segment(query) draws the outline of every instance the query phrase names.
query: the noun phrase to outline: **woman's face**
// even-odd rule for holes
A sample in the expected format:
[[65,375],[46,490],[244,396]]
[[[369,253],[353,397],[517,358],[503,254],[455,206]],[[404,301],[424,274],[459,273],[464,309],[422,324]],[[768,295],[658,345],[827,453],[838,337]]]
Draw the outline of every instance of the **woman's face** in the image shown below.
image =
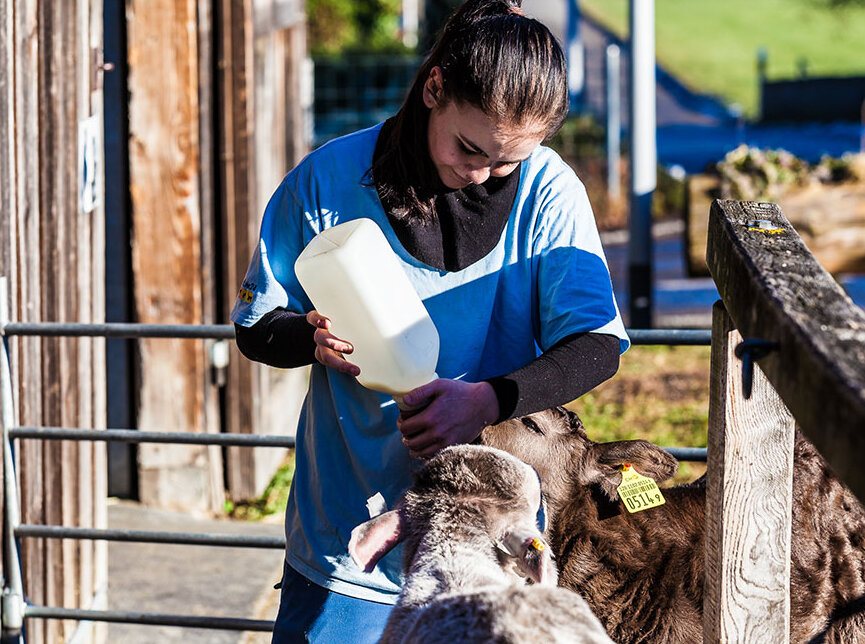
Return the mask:
[[543,139],[544,131],[542,127],[531,127],[533,123],[516,125],[497,123],[478,108],[455,101],[442,102],[441,69],[435,66],[425,84],[423,95],[425,104],[430,110],[428,129],[428,144],[430,156],[443,184],[452,189],[464,188],[470,184],[481,184],[491,176],[502,177],[511,173],[521,161],[525,161]]

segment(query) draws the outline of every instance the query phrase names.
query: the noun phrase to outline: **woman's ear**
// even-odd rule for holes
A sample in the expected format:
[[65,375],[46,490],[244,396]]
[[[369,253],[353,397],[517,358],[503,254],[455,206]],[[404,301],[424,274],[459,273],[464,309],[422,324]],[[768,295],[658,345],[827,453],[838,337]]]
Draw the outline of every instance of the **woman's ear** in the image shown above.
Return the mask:
[[443,75],[440,67],[434,66],[430,71],[429,75],[424,84],[423,93],[423,101],[427,108],[432,109],[433,107],[440,106],[443,93]]

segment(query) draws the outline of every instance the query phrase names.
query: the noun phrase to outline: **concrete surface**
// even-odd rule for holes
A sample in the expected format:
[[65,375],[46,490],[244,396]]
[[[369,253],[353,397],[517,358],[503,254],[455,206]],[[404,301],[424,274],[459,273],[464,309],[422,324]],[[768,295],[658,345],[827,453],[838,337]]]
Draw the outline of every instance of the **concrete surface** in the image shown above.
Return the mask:
[[[282,549],[238,548],[109,542],[109,576],[108,609],[153,613],[212,616],[272,620],[278,607],[278,591],[272,587],[281,578],[283,554]],[[122,529],[198,533],[282,536],[282,516],[266,522],[244,522],[194,516],[144,507],[137,503],[110,501],[108,516],[109,528]],[[266,644],[270,642],[270,633],[246,633],[208,629],[122,624],[108,624],[108,643],[145,644],[182,642],[186,644]]]

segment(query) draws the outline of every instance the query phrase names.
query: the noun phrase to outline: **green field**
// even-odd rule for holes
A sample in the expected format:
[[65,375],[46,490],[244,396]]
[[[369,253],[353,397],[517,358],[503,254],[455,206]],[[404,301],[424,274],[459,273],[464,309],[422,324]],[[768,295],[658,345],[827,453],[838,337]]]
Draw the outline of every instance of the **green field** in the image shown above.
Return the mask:
[[[799,61],[806,60],[808,74],[815,76],[865,75],[865,3],[860,0],[697,0],[655,0],[657,62],[694,90],[722,97],[727,104],[741,104],[747,116],[755,116],[758,108],[757,73],[756,63],[758,49],[764,48],[768,54],[767,72],[770,79],[792,78],[798,75]],[[629,0],[580,0],[580,8],[621,36],[627,35]]]

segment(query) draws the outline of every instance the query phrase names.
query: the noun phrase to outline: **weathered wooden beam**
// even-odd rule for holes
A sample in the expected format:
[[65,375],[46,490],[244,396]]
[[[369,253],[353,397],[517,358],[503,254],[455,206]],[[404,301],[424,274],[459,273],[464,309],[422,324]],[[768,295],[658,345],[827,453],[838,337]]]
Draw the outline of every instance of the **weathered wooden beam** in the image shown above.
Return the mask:
[[728,201],[715,201],[711,206],[707,254],[707,262],[726,308],[742,336],[776,342],[779,348],[760,361],[760,366],[790,410],[801,428],[843,480],[860,499],[865,499],[865,470],[861,466],[865,452],[865,311],[855,305],[809,251],[776,204]]
[[792,515],[792,482],[795,423],[790,413],[760,369],[756,366],[750,398],[743,396],[740,362],[733,352],[742,339],[722,304],[717,303],[713,312],[708,444],[704,608],[704,643],[788,642],[790,633],[790,550]]

